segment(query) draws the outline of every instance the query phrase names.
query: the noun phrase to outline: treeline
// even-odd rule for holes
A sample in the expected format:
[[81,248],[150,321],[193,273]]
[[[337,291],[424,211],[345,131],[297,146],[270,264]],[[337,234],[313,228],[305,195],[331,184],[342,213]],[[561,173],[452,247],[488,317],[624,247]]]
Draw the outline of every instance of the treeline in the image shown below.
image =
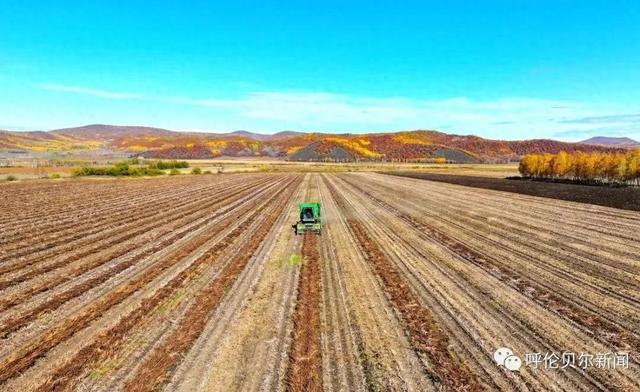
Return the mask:
[[522,176],[539,179],[566,180],[588,184],[640,184],[640,148],[623,153],[591,152],[568,152],[562,151],[557,154],[527,154],[520,161],[519,170]]
[[157,160],[159,161],[144,161],[148,168],[163,170],[173,169],[188,168],[190,164],[186,161],[179,161],[175,160],[167,161]]
[[170,174],[179,174],[178,168],[189,168],[189,163],[185,161],[143,161],[135,159],[122,161],[110,166],[105,167],[85,166],[75,169],[72,173],[73,176],[128,176],[132,177],[147,176],[155,176],[165,174],[164,170],[171,170]]

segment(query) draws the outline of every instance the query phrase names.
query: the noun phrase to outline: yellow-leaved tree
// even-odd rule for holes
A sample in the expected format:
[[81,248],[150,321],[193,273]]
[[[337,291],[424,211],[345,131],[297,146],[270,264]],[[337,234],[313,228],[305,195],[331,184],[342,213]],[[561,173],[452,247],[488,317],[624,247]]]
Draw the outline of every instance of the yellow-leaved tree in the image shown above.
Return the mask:
[[579,151],[570,153],[562,151],[557,154],[526,154],[520,161],[519,170],[522,176],[534,178],[567,179],[581,182],[611,184],[620,184],[625,183],[638,185],[640,181],[640,148],[625,153],[593,152],[583,152]]

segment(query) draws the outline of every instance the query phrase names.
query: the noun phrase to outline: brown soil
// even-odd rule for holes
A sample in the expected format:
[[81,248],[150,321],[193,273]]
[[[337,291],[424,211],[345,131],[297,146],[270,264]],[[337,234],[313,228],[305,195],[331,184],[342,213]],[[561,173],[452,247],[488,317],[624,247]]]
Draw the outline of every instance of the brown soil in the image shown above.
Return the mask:
[[302,251],[303,257],[298,292],[298,297],[293,320],[294,328],[289,356],[289,365],[286,378],[288,390],[295,391],[322,391],[322,363],[320,337],[320,315],[321,277],[316,235],[311,233],[305,233]]
[[171,376],[184,354],[191,346],[203,330],[213,310],[247,264],[266,236],[285,205],[283,202],[289,198],[293,189],[288,189],[289,193],[285,193],[279,197],[278,209],[272,209],[267,217],[246,247],[224,268],[219,277],[198,294],[192,307],[188,310],[173,334],[166,339],[165,343],[156,349],[141,366],[126,387],[127,391],[153,391],[158,389],[168,382]]
[[[440,384],[453,390],[466,391],[478,391],[482,389],[466,366],[460,362],[457,355],[450,350],[448,339],[430,313],[420,302],[415,294],[404,282],[403,278],[388,260],[376,243],[369,237],[366,231],[357,219],[348,219],[347,222],[376,274],[382,280],[385,291],[403,319],[412,344],[415,350],[428,356],[428,362],[432,367],[433,376],[436,385]],[[339,195],[334,187],[330,185],[339,206],[346,208],[344,199]]]
[[[0,283],[0,377],[0,391],[86,390],[91,391],[137,390],[206,391],[295,389],[337,391],[399,390],[602,391],[640,391],[640,273],[639,212],[417,179],[372,173],[282,174],[261,173],[126,180],[80,180],[7,183],[0,186]],[[491,356],[497,347],[509,347],[522,358],[529,352],[599,353],[629,351],[629,366],[625,369],[572,368],[547,370],[527,366],[515,373],[497,365]],[[320,201],[323,209],[323,234],[306,238],[290,231],[301,201]]]
[[419,179],[442,182],[471,187],[516,193],[533,196],[597,205],[630,210],[640,211],[640,187],[618,187],[594,186],[560,183],[553,183],[538,181],[481,177],[457,175],[451,175],[432,173],[402,172],[386,173],[386,174]]
[[388,204],[365,191],[361,191],[377,203],[414,227],[421,230],[456,254],[488,271],[507,284],[512,285],[524,294],[528,295],[543,306],[566,317],[582,326],[588,331],[594,331],[605,340],[619,351],[631,349],[634,354],[640,352],[640,339],[625,332],[616,325],[597,314],[588,312],[565,300],[533,282],[513,269],[502,265],[490,256],[481,254],[458,240],[427,224],[421,220],[400,212]]
[[[65,390],[72,389],[75,379],[85,367],[97,362],[110,351],[115,349],[122,341],[128,331],[143,317],[160,302],[175,292],[188,279],[193,275],[200,265],[215,262],[217,257],[228,247],[233,239],[242,233],[244,227],[239,227],[229,234],[226,241],[219,242],[204,256],[198,259],[180,274],[163,287],[151,298],[144,301],[140,307],[123,319],[113,328],[101,336],[91,345],[82,350],[61,372],[52,378],[50,382],[41,386],[40,391],[53,390]],[[207,238],[219,232],[233,220],[238,218],[251,209],[246,208],[239,211],[233,216],[222,222],[207,234]],[[249,217],[245,224],[251,220],[256,219],[258,214],[254,212]]]

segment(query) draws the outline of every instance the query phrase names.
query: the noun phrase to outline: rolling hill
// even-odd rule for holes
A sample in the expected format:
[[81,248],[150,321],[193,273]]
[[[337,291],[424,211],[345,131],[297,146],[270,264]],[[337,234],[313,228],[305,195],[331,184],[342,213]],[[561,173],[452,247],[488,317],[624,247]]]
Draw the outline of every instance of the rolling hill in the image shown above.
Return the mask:
[[631,148],[640,147],[640,142],[627,137],[606,137],[598,136],[587,139],[579,143],[585,144],[603,146],[623,148]]
[[309,133],[286,131],[273,134],[264,134],[242,131],[218,134],[193,132],[177,132],[165,129],[135,126],[119,126],[95,124],[74,128],[60,129],[46,132],[42,131],[20,132],[0,131],[0,149],[24,150],[44,153],[49,152],[107,150],[153,158],[211,158],[220,156],[243,157],[275,157],[283,159],[306,161],[354,161],[359,160],[384,161],[411,161],[432,160],[438,158],[456,162],[500,162],[517,160],[526,153],[556,153],[560,151],[614,151],[618,146],[607,146],[581,143],[567,143],[545,139],[517,141],[492,140],[470,135],[456,135],[423,130],[388,133],[350,134]]

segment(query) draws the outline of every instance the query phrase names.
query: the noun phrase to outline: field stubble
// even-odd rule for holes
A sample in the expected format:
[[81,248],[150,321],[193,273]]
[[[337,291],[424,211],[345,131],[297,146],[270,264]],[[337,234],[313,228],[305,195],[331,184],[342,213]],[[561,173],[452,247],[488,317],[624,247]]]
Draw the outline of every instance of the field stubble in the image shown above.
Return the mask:
[[[259,174],[195,176],[135,181],[77,181],[7,184],[0,189],[8,207],[0,213],[0,390],[296,390],[438,390],[443,386],[451,390],[639,390],[640,246],[634,237],[640,228],[640,215],[635,212],[373,173],[325,174]],[[506,345],[522,356],[527,352],[563,351],[592,352],[630,351],[629,369],[570,368],[546,371],[527,367],[513,373],[493,363],[493,350]],[[294,236],[289,227],[297,218],[297,202],[320,200],[325,222],[322,236]]]

